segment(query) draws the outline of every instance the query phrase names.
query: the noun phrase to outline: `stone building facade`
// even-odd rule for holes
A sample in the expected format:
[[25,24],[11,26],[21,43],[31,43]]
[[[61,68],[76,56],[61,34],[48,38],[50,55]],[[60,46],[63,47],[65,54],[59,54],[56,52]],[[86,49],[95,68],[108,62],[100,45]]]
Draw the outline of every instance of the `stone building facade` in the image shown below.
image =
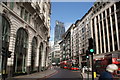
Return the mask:
[[103,55],[111,52],[114,53],[117,51],[120,51],[120,2],[99,2],[95,4],[94,4],[93,8],[92,12],[93,10],[93,15],[91,19],[91,28],[92,36],[94,40],[96,46],[95,47],[96,51],[94,56],[96,56],[96,57],[93,58],[97,58],[97,56],[98,55],[100,57],[99,55],[101,55],[101,58],[103,53]]
[[82,66],[82,67],[87,65],[88,60],[87,62],[86,58],[86,52],[88,49],[89,43],[88,39],[91,38],[91,27],[90,23],[92,14],[91,15],[92,11],[92,8],[90,8],[88,12],[84,15],[80,21],[80,24],[76,27],[78,27],[79,39],[79,56],[80,66]]
[[74,24],[73,23],[67,31],[66,31],[62,37],[64,39],[59,43],[60,45],[61,52],[60,50],[61,54],[61,61],[73,59],[73,55],[71,51],[72,47],[72,40],[71,42],[72,38],[71,36],[72,34],[71,35],[73,28]]
[[[12,53],[10,55],[8,58],[9,53],[2,53],[3,54],[2,59],[2,66],[1,73],[4,74],[8,74],[8,76],[13,76],[17,74],[22,74],[27,73],[27,74],[35,72],[38,72],[42,70],[45,70],[48,65],[47,64],[47,58],[49,49],[49,45],[50,31],[50,20],[51,8],[51,4],[49,0],[46,0],[46,2],[6,2],[1,2],[0,5],[0,11],[2,18],[2,48],[4,48],[8,51]],[[5,56],[3,55],[5,54]]]
[[73,49],[72,47],[73,51],[72,49],[73,54],[72,52],[73,56],[73,59],[78,59],[79,55],[79,39],[78,35],[79,37],[78,25],[80,24],[80,20],[77,20],[74,25],[72,29],[73,29],[71,37],[72,39],[72,45]]
[[[87,66],[86,54],[86,50],[88,50],[89,43],[88,39],[91,38],[93,38],[94,44],[94,51],[95,49],[93,56],[94,54],[94,59],[96,59],[102,57],[106,54],[111,53],[119,53],[120,51],[120,19],[120,1],[118,2],[107,2],[97,1],[99,2],[95,2],[94,4],[89,10],[81,19],[76,21],[71,29],[72,29],[71,36],[71,53],[74,60],[78,55],[79,57],[79,64],[81,67],[86,66]],[[91,68],[91,58],[89,55],[90,64],[89,64]]]

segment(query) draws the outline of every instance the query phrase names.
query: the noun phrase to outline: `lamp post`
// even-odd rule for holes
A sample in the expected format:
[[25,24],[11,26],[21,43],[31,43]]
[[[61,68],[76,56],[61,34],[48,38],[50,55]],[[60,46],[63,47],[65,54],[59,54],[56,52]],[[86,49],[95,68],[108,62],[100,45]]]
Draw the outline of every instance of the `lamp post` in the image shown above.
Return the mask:
[[92,80],[94,80],[94,69],[93,65],[94,67],[93,60],[93,55],[94,51],[93,46],[94,48],[94,43],[92,38],[90,38],[88,39],[89,45],[88,49],[89,51],[90,56],[91,54],[91,58],[92,68]]
[[[2,45],[0,45],[0,80],[2,77],[2,73],[1,75],[2,69]],[[0,44],[2,44],[2,20],[1,11],[0,14]],[[1,9],[1,5],[0,7]]]

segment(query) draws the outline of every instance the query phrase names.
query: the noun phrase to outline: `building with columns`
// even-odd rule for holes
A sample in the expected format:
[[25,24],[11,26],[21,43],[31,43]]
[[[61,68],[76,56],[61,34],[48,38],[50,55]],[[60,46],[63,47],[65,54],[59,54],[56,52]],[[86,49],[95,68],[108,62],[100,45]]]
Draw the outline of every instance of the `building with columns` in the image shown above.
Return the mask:
[[[23,73],[30,74],[28,73],[38,72],[46,69],[48,65],[47,62],[48,58],[47,58],[49,50],[49,46],[50,30],[50,20],[51,8],[51,4],[49,0],[45,0],[47,1],[33,2],[1,2],[0,5],[0,11],[2,18],[2,49],[6,48],[5,49],[5,53],[2,52],[2,64],[0,64],[1,65],[2,65],[1,73],[4,74],[8,74],[8,76],[14,76],[20,74],[25,74]],[[8,51],[11,52],[10,56],[8,57],[9,54]]]
[[[103,56],[108,53],[113,53],[120,52],[120,29],[119,24],[120,24],[119,20],[120,6],[120,2],[95,2],[95,3],[83,17],[78,21],[78,20],[76,21],[75,26],[73,30],[73,47],[75,47],[71,50],[73,50],[73,56],[75,52],[75,54],[79,54],[79,63],[81,67],[88,65],[85,63],[87,62],[86,57],[86,51],[88,48],[88,43],[89,45],[88,39],[92,37],[94,41],[94,48],[95,50],[94,55],[94,59],[105,57]],[[77,44],[77,39],[79,43],[79,45],[77,48],[78,42]],[[80,52],[76,53],[78,50],[76,49],[79,49],[79,51]],[[78,36],[80,37],[75,37]],[[90,56],[89,58],[91,58]],[[91,62],[90,63],[91,65]]]
[[91,31],[92,37],[94,40],[96,46],[95,47],[96,51],[94,56],[94,60],[95,59],[102,57],[102,55],[112,52],[113,53],[118,52],[116,51],[120,52],[120,2],[96,2],[93,7],[93,15],[91,19]]
[[[73,59],[77,58],[79,55],[79,63],[81,67],[86,66],[87,66],[86,54],[86,50],[88,50],[88,48],[89,44],[88,39],[92,37],[94,41],[94,49],[95,51],[93,55],[94,57],[94,59],[103,58],[105,54],[112,53],[120,53],[120,2],[107,2],[97,1],[99,2],[95,2],[94,4],[89,10],[80,20],[76,20],[73,27],[70,29],[72,29],[71,32],[71,52]],[[89,61],[90,68],[91,66],[91,58],[89,55],[90,60]],[[63,41],[64,43],[64,40]]]

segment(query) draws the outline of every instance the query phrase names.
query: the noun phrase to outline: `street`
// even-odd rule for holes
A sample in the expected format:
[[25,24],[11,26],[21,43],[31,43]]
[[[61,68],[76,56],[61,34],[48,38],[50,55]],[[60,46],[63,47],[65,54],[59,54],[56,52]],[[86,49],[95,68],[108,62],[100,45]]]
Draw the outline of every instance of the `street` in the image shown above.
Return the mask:
[[77,71],[65,69],[59,68],[55,68],[57,71],[57,73],[47,78],[62,78],[60,79],[65,78],[70,78],[68,79],[72,78],[75,79],[82,78],[81,72],[79,70]]
[[47,70],[45,71],[40,73],[36,73],[28,75],[17,76],[17,77],[6,79],[9,80],[54,80],[52,79],[56,80],[60,80],[63,79],[61,80],[66,79],[73,80],[71,79],[77,80],[81,80],[82,78],[81,72],[80,71],[76,71],[64,69],[57,67],[55,67],[55,68],[51,70]]
[[[0,3],[0,14],[1,22],[0,20],[1,29],[0,27],[1,32],[0,37],[1,35],[0,48],[0,80],[58,80],[62,80],[66,79],[73,80],[82,80],[87,79],[96,80],[101,78],[101,73],[105,71],[109,73],[113,79],[120,79],[120,1],[107,2],[103,2],[103,0],[98,0],[90,2],[83,1],[79,0],[72,0],[76,2],[71,2],[71,0],[66,1],[66,0],[55,2],[52,0],[21,0],[24,2],[17,2],[13,0],[6,0]],[[108,66],[111,64],[113,65],[110,67]],[[110,78],[105,76],[104,78]],[[114,65],[117,67],[112,66]]]

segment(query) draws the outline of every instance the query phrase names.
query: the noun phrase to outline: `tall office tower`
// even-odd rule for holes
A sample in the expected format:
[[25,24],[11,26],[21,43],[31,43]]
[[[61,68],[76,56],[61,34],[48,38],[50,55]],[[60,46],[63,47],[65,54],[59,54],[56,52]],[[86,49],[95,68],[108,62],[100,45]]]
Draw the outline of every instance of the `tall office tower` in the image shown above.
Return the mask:
[[62,40],[62,36],[65,32],[65,30],[64,23],[61,22],[56,20],[55,32],[54,43],[55,45],[58,41]]

